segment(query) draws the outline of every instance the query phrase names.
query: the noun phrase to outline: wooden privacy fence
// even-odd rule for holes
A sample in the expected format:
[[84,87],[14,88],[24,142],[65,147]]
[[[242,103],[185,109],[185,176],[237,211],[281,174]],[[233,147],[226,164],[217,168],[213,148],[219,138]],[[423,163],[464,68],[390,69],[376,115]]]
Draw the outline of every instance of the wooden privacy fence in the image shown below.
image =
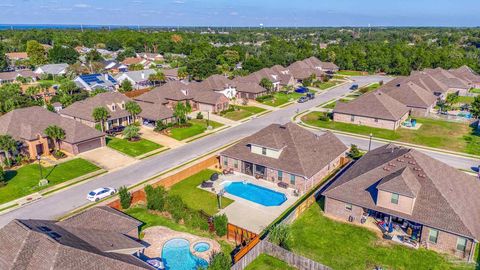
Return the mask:
[[253,261],[261,254],[264,253],[277,258],[296,268],[300,270],[330,270],[332,269],[317,262],[312,260],[296,254],[271,243],[266,240],[262,240],[255,247],[251,249],[249,253],[245,255],[230,268],[233,270],[242,270]]

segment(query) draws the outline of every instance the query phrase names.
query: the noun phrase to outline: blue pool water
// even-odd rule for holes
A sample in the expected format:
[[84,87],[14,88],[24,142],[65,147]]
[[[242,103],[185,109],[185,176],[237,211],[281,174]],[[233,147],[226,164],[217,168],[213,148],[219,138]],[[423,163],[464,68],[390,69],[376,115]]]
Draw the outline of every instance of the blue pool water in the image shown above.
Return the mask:
[[193,247],[194,250],[198,252],[204,252],[210,249],[210,245],[208,243],[204,242],[200,242],[200,243],[195,244]]
[[225,185],[225,191],[231,194],[245,199],[265,206],[278,206],[285,202],[287,198],[284,194],[275,191],[259,186],[250,183],[236,182],[232,182]]
[[205,269],[208,265],[207,261],[204,260],[193,255],[190,251],[190,242],[185,239],[179,238],[175,238],[166,242],[163,247],[162,254],[162,259],[167,270],[195,270],[201,267]]

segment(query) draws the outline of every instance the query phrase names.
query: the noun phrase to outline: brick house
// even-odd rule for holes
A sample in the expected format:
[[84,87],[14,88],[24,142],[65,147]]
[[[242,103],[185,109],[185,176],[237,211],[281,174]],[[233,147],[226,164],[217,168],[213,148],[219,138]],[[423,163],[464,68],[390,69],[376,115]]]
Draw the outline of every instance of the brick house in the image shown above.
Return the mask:
[[280,183],[304,193],[318,184],[323,178],[336,169],[343,163],[348,148],[331,132],[327,132],[322,135],[317,135],[293,123],[288,123],[284,125],[273,124],[244,139],[220,153],[221,166],[225,169],[233,169],[234,171],[276,183]]
[[53,125],[60,126],[65,132],[65,139],[60,141],[60,149],[66,152],[74,155],[100,147],[105,146],[105,135],[101,132],[95,129],[74,120],[62,117],[41,107],[34,106],[34,107],[23,108],[14,110],[0,117],[0,134],[7,134],[11,136],[20,143],[18,149],[21,152],[25,154],[31,159],[35,159],[39,155],[48,155],[54,147],[54,142],[43,133],[47,127]]
[[134,255],[142,253],[145,248],[144,244],[138,239],[138,229],[143,223],[137,220],[109,207],[102,206],[93,208],[62,221],[38,220],[29,219],[25,220],[14,219],[4,227],[0,229],[0,269],[23,269],[27,270],[40,269],[62,270],[67,269],[75,270],[92,269],[126,269],[130,270],[155,269]]
[[410,109],[408,107],[389,96],[379,91],[365,94],[354,100],[347,103],[338,101],[333,111],[333,119],[334,121],[374,127],[394,130],[400,127],[402,123],[408,118]]
[[474,177],[457,170],[416,150],[410,149],[389,144],[370,151],[330,184],[326,191],[322,194],[325,198],[325,215],[334,217],[357,224],[362,224],[370,221],[384,226],[384,230],[394,237],[406,237],[429,249],[450,254],[465,260],[472,261],[475,247],[480,235],[480,199],[478,195],[480,191],[480,182]]

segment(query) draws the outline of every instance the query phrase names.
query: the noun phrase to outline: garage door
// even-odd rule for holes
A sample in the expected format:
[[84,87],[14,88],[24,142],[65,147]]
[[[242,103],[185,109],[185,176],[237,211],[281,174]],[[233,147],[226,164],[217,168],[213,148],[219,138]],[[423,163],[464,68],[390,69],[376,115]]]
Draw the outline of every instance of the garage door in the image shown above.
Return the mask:
[[81,143],[77,145],[78,149],[78,153],[80,153],[95,149],[101,147],[102,147],[102,139],[100,138],[86,142]]

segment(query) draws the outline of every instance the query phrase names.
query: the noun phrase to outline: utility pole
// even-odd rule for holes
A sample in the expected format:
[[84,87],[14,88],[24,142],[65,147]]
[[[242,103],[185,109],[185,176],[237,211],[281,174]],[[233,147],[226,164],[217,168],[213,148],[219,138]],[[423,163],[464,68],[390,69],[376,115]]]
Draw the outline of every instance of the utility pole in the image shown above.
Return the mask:
[[368,150],[370,153],[371,148],[371,144],[373,135],[371,132],[369,135],[369,145]]

